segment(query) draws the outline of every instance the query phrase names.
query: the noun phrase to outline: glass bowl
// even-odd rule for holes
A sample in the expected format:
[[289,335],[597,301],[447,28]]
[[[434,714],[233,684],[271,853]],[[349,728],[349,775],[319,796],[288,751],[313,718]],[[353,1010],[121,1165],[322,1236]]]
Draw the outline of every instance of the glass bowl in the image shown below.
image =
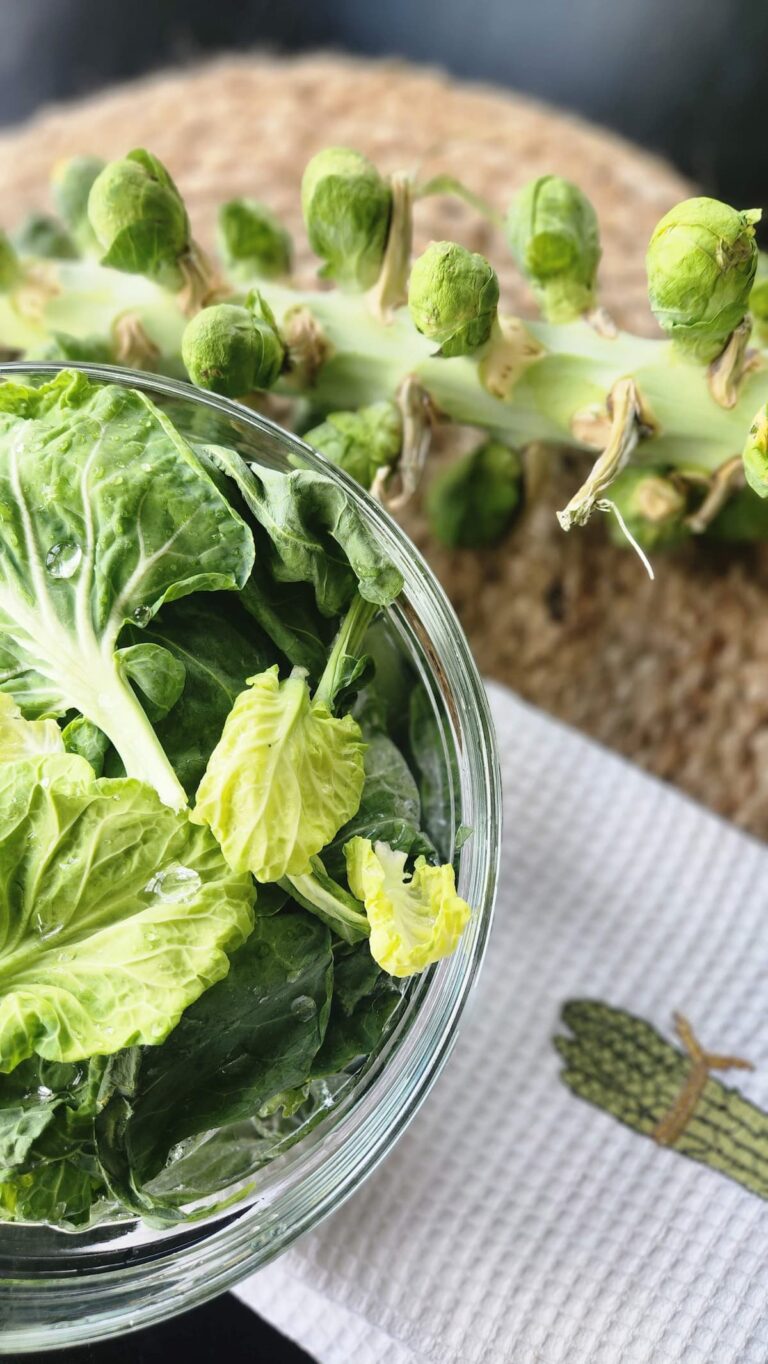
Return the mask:
[[[79,366],[93,379],[141,389],[169,413],[190,444],[210,442],[233,447],[245,458],[280,470],[304,464],[342,483],[373,525],[381,543],[403,574],[405,589],[387,619],[429,697],[446,739],[442,775],[448,789],[458,890],[475,912],[455,954],[412,982],[378,1051],[334,1093],[329,1092],[309,1131],[259,1172],[248,1188],[231,1191],[232,1204],[181,1228],[155,1230],[138,1221],[103,1222],[76,1234],[30,1225],[0,1226],[0,1354],[18,1353],[92,1341],[150,1324],[203,1302],[264,1265],[341,1204],[384,1157],[415,1113],[451,1050],[461,1015],[480,968],[492,914],[500,839],[500,785],[492,724],[486,696],[457,618],[427,565],[399,527],[360,487],[294,436],[245,407],[170,380],[106,366]],[[63,366],[19,363],[0,366],[0,378],[45,379]],[[457,833],[463,825],[473,832],[458,850]]]

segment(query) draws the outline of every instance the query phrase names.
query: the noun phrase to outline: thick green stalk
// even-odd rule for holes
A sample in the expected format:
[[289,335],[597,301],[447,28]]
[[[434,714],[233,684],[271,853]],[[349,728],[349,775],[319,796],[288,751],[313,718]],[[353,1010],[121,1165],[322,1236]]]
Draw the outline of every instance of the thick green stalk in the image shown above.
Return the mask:
[[[586,428],[604,413],[607,397],[619,379],[632,377],[656,428],[652,437],[642,440],[631,460],[713,470],[741,449],[755,411],[768,399],[768,354],[760,352],[760,365],[745,378],[737,403],[729,409],[717,405],[708,388],[706,367],[680,357],[669,342],[638,338],[626,333],[605,336],[583,321],[561,325],[533,322],[524,324],[543,350],[541,357],[525,366],[507,398],[493,397],[481,384],[478,357],[436,357],[433,344],[415,330],[405,309],[398,310],[388,325],[375,319],[364,296],[330,291],[298,291],[283,285],[259,281],[259,289],[287,331],[292,310],[308,310],[330,343],[331,354],[314,378],[310,391],[313,406],[321,410],[347,409],[393,397],[406,376],[416,376],[439,411],[455,422],[481,427],[517,446],[536,440],[599,449],[598,437],[586,443]],[[0,347],[27,350],[41,346],[56,330],[79,336],[109,335],[117,318],[130,312],[162,354],[159,367],[172,374],[182,373],[179,344],[186,319],[175,296],[141,277],[125,275],[82,261],[40,264],[34,271],[41,277],[19,293],[0,296]],[[287,392],[303,391],[289,373],[280,385]]]
[[706,367],[680,358],[669,342],[639,338],[620,331],[614,339],[600,334],[584,321],[560,325],[532,322],[524,324],[546,353],[526,368],[507,399],[495,398],[482,387],[475,357],[444,358],[434,355],[434,346],[414,330],[404,309],[385,327],[375,321],[359,296],[307,292],[298,297],[293,291],[270,288],[265,292],[279,319],[296,302],[310,309],[331,342],[332,354],[317,376],[311,400],[323,409],[348,408],[391,396],[407,374],[417,377],[441,411],[453,421],[485,428],[515,446],[537,439],[589,448],[572,425],[575,416],[605,409],[606,398],[620,378],[632,377],[657,427],[657,434],[641,443],[632,462],[658,462],[712,469],[741,449],[755,411],[768,399],[768,364],[747,377],[736,405],[729,410],[719,406],[708,391]]

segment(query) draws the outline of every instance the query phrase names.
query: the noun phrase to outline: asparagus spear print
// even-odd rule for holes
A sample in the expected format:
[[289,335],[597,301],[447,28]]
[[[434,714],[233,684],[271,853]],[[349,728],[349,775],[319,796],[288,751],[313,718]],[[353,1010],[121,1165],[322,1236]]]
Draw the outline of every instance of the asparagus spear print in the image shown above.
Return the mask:
[[675,1028],[682,1047],[669,1043],[646,1021],[598,1001],[576,1000],[565,1003],[561,1019],[572,1035],[558,1035],[553,1041],[564,1062],[562,1079],[572,1092],[641,1134],[731,1178],[762,1198],[768,1198],[768,1115],[733,1088],[722,1083],[712,1072],[752,1068],[748,1060],[704,1050],[686,1019],[675,1014]]

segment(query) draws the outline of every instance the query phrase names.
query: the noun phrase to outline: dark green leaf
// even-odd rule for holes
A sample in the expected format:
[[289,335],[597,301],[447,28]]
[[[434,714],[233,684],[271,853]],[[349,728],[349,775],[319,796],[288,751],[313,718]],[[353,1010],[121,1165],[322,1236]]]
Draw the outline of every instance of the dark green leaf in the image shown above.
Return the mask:
[[190,799],[194,795],[236,696],[244,689],[247,678],[262,671],[275,661],[274,652],[256,625],[236,609],[236,602],[197,596],[168,605],[143,631],[131,626],[120,638],[132,641],[145,641],[174,659],[185,675],[183,690],[170,713],[154,727]]
[[10,1220],[50,1222],[66,1226],[80,1226],[88,1221],[93,1203],[107,1195],[95,1151],[94,1116],[111,1091],[109,1073],[115,1059],[99,1057],[82,1064],[50,1063],[35,1057],[23,1062],[12,1074],[0,1077],[0,1206]]
[[402,996],[393,981],[381,971],[371,956],[367,943],[362,944],[336,958],[333,1002],[325,1038],[312,1066],[312,1077],[318,1078],[338,1073],[361,1057],[370,1055],[377,1047]]
[[186,1014],[163,1046],[145,1050],[134,1108],[126,1133],[126,1146],[136,1178],[143,1181],[159,1173],[171,1148],[186,1137],[253,1115],[278,1092],[303,1084],[324,1035],[332,990],[333,968],[329,932],[309,915],[291,913],[258,920],[249,940],[233,957],[229,976],[206,992]]
[[408,852],[421,853],[429,857],[435,850],[420,832],[421,810],[418,788],[405,760],[396,745],[383,733],[368,734],[364,732],[368,746],[364,755],[365,781],[361,802],[357,813],[341,830],[323,854],[324,865],[331,876],[342,878],[346,873],[343,845],[356,835],[374,841],[385,841],[392,847]]
[[143,641],[118,650],[117,655],[124,674],[140,689],[144,699],[144,707],[150,720],[154,723],[165,718],[175,705],[184,690],[186,674],[185,666],[182,660],[164,647],[150,641]]
[[259,558],[263,546],[260,542],[257,546],[257,558],[251,578],[240,593],[240,600],[245,610],[257,623],[291,665],[306,668],[314,681],[321,675],[333,633],[333,624],[318,613],[311,587],[302,583],[285,583],[275,581]]
[[410,748],[417,768],[423,826],[443,860],[450,860],[454,854],[454,795],[458,783],[453,742],[447,723],[439,721],[427,692],[419,686],[412,693],[410,709]]
[[210,458],[235,482],[250,512],[268,536],[266,563],[276,581],[312,583],[319,611],[328,616],[340,614],[349,603],[357,585],[363,599],[382,606],[390,605],[402,589],[402,577],[380,548],[374,534],[346,490],[326,476],[310,470],[296,469],[287,474],[263,467],[255,468],[224,447],[207,447]]
[[83,757],[92,767],[95,775],[99,777],[103,774],[107,752],[110,746],[108,737],[94,724],[80,715],[65,726],[62,737],[67,751]]

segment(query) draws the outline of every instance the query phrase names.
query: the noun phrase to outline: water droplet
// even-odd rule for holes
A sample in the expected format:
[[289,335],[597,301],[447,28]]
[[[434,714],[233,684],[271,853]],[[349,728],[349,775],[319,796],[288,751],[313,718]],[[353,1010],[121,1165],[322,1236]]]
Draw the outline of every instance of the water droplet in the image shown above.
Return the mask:
[[313,998],[307,995],[300,995],[293,1000],[290,1007],[292,1013],[302,1021],[309,1021],[314,1018],[317,1012],[317,1007]]
[[201,879],[196,870],[178,864],[174,864],[155,873],[145,885],[144,890],[162,900],[174,903],[187,901],[194,896],[201,886]]
[[45,565],[51,576],[57,579],[69,579],[78,571],[82,558],[82,549],[74,541],[63,541],[55,543],[49,550],[45,559]]
[[151,618],[152,614],[151,607],[144,605],[139,605],[134,610],[132,614],[132,618],[135,623],[140,626],[146,625]]
[[37,1097],[41,1102],[45,1102],[53,1096],[53,1090],[45,1085],[38,1086],[36,1091]]

